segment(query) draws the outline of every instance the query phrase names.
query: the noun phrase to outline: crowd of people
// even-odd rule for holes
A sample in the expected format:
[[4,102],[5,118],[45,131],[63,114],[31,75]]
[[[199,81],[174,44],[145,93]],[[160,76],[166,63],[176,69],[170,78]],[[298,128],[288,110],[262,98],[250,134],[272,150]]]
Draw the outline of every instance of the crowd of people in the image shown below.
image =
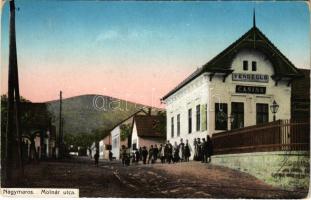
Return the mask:
[[129,153],[127,148],[123,145],[121,149],[121,157],[123,165],[129,165],[131,160],[133,164],[135,163],[139,163],[140,161],[144,164],[151,164],[155,163],[160,159],[161,163],[166,163],[189,162],[189,158],[191,157],[191,153],[193,153],[193,159],[196,161],[201,161],[205,163],[211,162],[211,156],[213,152],[212,142],[210,136],[207,136],[207,138],[202,138],[202,140],[199,138],[194,139],[193,144],[193,149],[187,139],[184,144],[183,139],[180,139],[180,143],[175,142],[174,144],[171,144],[169,140],[164,144],[156,145],[150,145],[149,149],[145,146],[139,148],[134,150],[133,152]]

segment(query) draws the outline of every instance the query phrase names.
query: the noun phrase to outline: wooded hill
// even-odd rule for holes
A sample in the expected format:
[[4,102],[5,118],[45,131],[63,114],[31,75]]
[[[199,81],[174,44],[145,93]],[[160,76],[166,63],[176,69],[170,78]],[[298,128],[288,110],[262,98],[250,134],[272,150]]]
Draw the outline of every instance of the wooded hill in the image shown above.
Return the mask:
[[[97,130],[106,130],[110,129],[119,122],[126,118],[140,109],[144,108],[147,112],[149,107],[131,102],[106,96],[98,95],[82,95],[63,99],[62,105],[64,124],[64,134],[70,134],[74,135],[80,133],[84,133],[89,134]],[[46,102],[48,106],[48,109],[51,113],[53,117],[53,123],[56,127],[58,132],[59,118],[59,99],[54,101]],[[162,109],[158,108],[152,108],[154,112]]]

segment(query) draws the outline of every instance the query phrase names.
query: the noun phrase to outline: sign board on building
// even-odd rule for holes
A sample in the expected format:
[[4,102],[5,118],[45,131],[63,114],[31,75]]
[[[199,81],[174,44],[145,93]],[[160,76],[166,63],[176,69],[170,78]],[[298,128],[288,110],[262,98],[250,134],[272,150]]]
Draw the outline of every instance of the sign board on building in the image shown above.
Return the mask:
[[237,73],[233,73],[232,76],[232,80],[235,81],[253,82],[258,82],[267,83],[269,81],[269,77],[268,75],[260,74],[249,74]]
[[236,88],[236,93],[244,93],[259,94],[265,94],[266,92],[266,87],[250,86],[237,85]]

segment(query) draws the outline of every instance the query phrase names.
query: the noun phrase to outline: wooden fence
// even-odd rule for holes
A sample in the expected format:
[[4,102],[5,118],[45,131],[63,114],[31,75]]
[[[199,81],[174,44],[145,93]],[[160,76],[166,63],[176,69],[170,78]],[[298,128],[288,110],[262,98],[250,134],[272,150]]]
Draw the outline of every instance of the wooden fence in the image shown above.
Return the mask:
[[278,121],[237,129],[236,129],[219,133],[213,134],[212,138],[213,140],[214,154],[248,153],[249,152],[276,151],[306,150],[309,151],[310,139],[310,121],[279,120]]

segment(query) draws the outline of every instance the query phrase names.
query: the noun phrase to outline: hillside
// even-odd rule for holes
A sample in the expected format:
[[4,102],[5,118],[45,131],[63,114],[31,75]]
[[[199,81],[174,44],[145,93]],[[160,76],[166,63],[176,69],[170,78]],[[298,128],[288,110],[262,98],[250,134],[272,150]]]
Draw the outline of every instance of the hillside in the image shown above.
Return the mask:
[[[124,119],[138,110],[145,107],[147,112],[148,107],[143,105],[114,98],[100,95],[99,99],[97,98],[99,95],[84,95],[63,99],[63,108],[64,127],[64,134],[68,133],[72,134],[83,133],[91,133],[92,130],[97,129],[101,129],[105,130],[111,128],[120,121]],[[53,121],[57,128],[58,133],[59,117],[59,100],[47,102],[48,109],[52,114],[54,116]],[[98,110],[94,104],[95,99],[97,104]],[[153,108],[156,112],[161,109],[157,108]]]

